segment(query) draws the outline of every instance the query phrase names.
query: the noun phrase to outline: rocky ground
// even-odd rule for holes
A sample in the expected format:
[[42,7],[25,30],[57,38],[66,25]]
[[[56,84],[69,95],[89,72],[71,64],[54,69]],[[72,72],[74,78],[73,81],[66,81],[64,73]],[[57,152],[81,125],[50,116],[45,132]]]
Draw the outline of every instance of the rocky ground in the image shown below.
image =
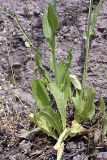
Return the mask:
[[[37,70],[35,65],[34,58],[35,54],[33,48],[26,48],[24,41],[23,36],[16,22],[9,16],[2,12],[0,12],[0,120],[0,154],[1,160],[31,160],[35,159],[40,160],[56,160],[56,153],[53,148],[55,143],[53,140],[42,133],[37,134],[33,141],[31,140],[23,138],[19,138],[19,134],[21,129],[29,130],[33,128],[28,119],[28,114],[33,111],[36,105],[31,93],[31,81],[35,71],[33,70]],[[73,48],[73,58],[71,68],[71,73],[76,74],[81,80],[81,74],[83,69],[84,63],[85,54],[84,50],[83,33],[87,26],[88,10],[89,0],[62,0],[57,2],[57,11],[60,21],[60,27],[57,33],[57,40],[58,44],[57,53],[57,58],[58,60],[65,57],[69,48]],[[89,56],[88,80],[90,85],[96,90],[96,94],[95,102],[98,106],[101,95],[107,104],[107,1],[104,0],[103,4],[95,29],[95,35],[92,40],[92,44]],[[12,0],[12,2],[5,0],[0,0],[0,6],[7,12],[14,15],[13,10],[13,6],[15,9],[15,11],[26,34],[30,39],[34,46],[39,47],[43,55],[46,60],[50,57],[50,53],[48,50],[43,36],[42,29],[42,24],[41,20],[43,11],[44,9],[51,0]],[[91,159],[100,160],[107,159],[107,153],[106,151],[107,147],[97,146],[97,144],[93,144],[86,141],[86,138],[82,137],[79,137],[74,139],[70,139],[66,142],[65,149],[63,157],[64,160],[86,160]],[[93,10],[96,6],[99,0],[94,0]]]

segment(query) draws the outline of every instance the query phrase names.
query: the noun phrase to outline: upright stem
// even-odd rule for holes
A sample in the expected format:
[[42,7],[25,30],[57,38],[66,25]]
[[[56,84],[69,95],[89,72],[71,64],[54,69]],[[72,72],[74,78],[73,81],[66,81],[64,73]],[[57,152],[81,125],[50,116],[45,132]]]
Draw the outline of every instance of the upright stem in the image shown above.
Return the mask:
[[[53,33],[53,47],[52,51],[53,59],[53,65],[54,69],[55,79],[56,84],[58,84],[58,79],[57,76],[58,78],[57,73],[57,68],[56,55],[56,44],[55,37],[55,33]],[[54,8],[56,14],[56,0],[54,0]]]
[[53,33],[53,43],[54,43],[52,52],[53,58],[53,65],[54,69],[55,79],[56,85],[58,83],[57,74],[57,68],[56,55],[56,49],[55,45],[56,47],[55,40],[55,33]]
[[90,46],[90,31],[91,23],[92,9],[92,4],[93,0],[90,0],[89,12],[88,21],[88,25],[87,38],[85,48],[86,46],[86,55],[85,59],[84,72],[84,76],[83,74],[84,78],[83,76],[83,82],[85,86],[85,81],[87,80],[88,74],[87,75],[88,69],[88,57]]
[[56,0],[54,0],[54,8],[56,12]]

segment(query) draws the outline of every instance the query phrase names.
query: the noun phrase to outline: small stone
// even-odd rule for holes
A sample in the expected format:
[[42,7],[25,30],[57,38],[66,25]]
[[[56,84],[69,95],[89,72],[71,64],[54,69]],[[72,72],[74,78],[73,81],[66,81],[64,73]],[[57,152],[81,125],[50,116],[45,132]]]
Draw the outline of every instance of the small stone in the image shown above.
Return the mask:
[[9,156],[9,160],[15,160],[17,159],[13,156]]
[[21,152],[25,154],[29,154],[31,151],[31,143],[28,141],[24,140],[19,144],[19,148]]
[[77,146],[76,143],[72,142],[68,142],[66,146],[66,148],[68,151],[75,150],[76,150]]
[[78,155],[74,157],[73,156],[73,160],[88,160],[88,157],[84,155]]
[[84,143],[82,142],[78,142],[78,149],[79,149],[83,147],[84,147]]
[[98,154],[96,158],[100,160],[104,160],[102,159],[107,160],[107,152],[102,152],[98,153]]

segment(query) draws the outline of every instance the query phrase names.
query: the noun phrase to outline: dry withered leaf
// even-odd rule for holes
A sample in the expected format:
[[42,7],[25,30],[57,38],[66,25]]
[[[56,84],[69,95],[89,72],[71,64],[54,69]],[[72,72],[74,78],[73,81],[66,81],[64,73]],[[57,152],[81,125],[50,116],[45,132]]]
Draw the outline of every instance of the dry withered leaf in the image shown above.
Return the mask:
[[16,135],[20,138],[21,138],[29,140],[33,140],[36,134],[42,130],[40,128],[36,128],[30,131],[26,131],[28,130],[23,129],[19,132],[21,133]]

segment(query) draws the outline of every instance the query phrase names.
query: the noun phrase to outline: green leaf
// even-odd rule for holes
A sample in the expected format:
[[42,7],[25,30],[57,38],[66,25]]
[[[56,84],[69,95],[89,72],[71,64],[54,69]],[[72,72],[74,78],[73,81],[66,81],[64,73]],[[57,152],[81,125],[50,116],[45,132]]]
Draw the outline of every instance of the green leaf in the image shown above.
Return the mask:
[[72,102],[73,100],[74,106],[75,108],[77,113],[80,114],[82,114],[83,110],[84,112],[85,102],[84,101],[79,94],[77,90],[76,92],[76,96],[74,97],[72,97]]
[[71,90],[70,77],[70,70],[69,72],[72,58],[72,51],[71,48],[68,52],[68,55],[66,59],[67,60],[61,61],[61,63],[60,67],[57,67],[58,80],[58,84],[61,90],[64,94],[64,97],[65,101],[68,101],[68,99],[71,95],[69,94],[71,94]]
[[68,53],[66,60],[64,61],[66,66],[66,70],[69,70],[70,68],[71,63],[72,59],[72,49],[70,49],[69,48]]
[[105,135],[107,134],[107,113],[105,117],[104,116],[103,125],[103,130],[102,134]]
[[41,72],[44,78],[49,82],[50,82],[50,76],[49,78],[48,74],[44,68],[41,61],[41,55],[39,51],[38,50],[34,51],[36,52],[35,57],[36,64],[38,68]]
[[50,127],[55,128],[59,135],[61,134],[63,129],[62,126],[61,118],[60,114],[55,112],[52,108],[53,107],[48,106],[44,108],[43,108],[40,113],[41,116],[42,114],[47,122],[48,122],[49,126],[52,126]]
[[38,80],[34,80],[33,78],[32,83],[32,92],[33,96],[36,101],[38,106],[40,109],[47,106],[50,106],[50,99],[48,95],[48,93],[45,87],[42,82],[43,81]]
[[65,80],[68,75],[69,70],[70,68],[72,57],[72,50],[70,50],[68,51],[68,55],[66,59],[67,60],[63,60],[58,63],[60,64],[57,64],[57,71],[58,79],[58,83],[59,85],[63,84]]
[[85,32],[83,34],[83,39],[86,40],[87,40],[88,34],[89,33]]
[[71,85],[70,80],[69,73],[70,72],[66,73],[66,77],[64,78],[64,82],[63,83],[60,87],[62,92],[64,93],[64,97],[65,101],[69,101],[68,100],[71,96]]
[[89,35],[90,37],[94,35],[94,29],[92,25],[90,25],[89,31]]
[[71,87],[69,73],[69,69],[67,72],[66,69],[64,61],[62,61],[58,64],[57,65],[57,69],[58,81],[58,85],[61,90],[64,94],[64,98],[67,102],[68,98],[69,96],[70,98],[70,94],[71,88],[70,90]]
[[66,60],[64,60],[64,73],[62,77],[62,83],[64,81],[64,77],[65,79],[67,75],[68,76],[70,68],[72,57],[72,50],[70,49],[69,48],[68,53]]
[[56,134],[53,130],[52,127],[51,127],[46,119],[46,117],[42,114],[40,113],[42,112],[38,113],[35,115],[35,119],[37,124],[41,129],[42,131],[48,135],[54,137],[52,138],[57,139],[57,135]]
[[95,112],[95,108],[94,101],[95,93],[92,88],[91,89],[88,85],[86,88],[86,92],[87,96],[86,97],[87,99],[85,111],[86,117],[88,119],[90,119],[94,116]]
[[81,83],[80,82],[75,75],[71,75],[70,73],[71,84],[72,83],[76,89],[81,90],[82,86],[81,88]]
[[48,21],[48,9],[46,9],[43,15],[42,25],[43,29],[43,33],[48,44],[49,48],[51,48],[52,35],[53,35],[50,25]]
[[48,9],[48,21],[52,31],[52,33],[55,33],[56,29],[59,27],[59,23],[57,18],[55,10],[53,5],[49,4]]
[[[63,129],[62,126],[61,117],[59,113],[55,112],[51,106],[48,106],[43,108],[37,113],[38,112],[34,112],[34,113],[29,115],[29,119],[33,122],[37,124],[45,133],[55,138],[56,140],[57,138],[57,136],[61,134]],[[57,135],[56,133],[57,130]]]
[[49,59],[48,63],[52,71],[54,71],[53,60],[53,55],[51,55]]
[[65,72],[65,70],[64,61],[60,61],[57,65],[57,71],[58,79],[58,83],[59,85],[63,83]]
[[[76,92],[76,96],[71,98],[73,99],[72,100],[74,104],[75,110],[75,119],[79,122],[84,121],[88,119],[90,119],[94,116],[95,112],[94,98],[95,94],[93,90],[94,89],[92,89],[88,86],[87,85],[85,91],[82,89],[82,90],[78,92],[77,90]],[[86,93],[83,94],[83,91]]]
[[101,96],[100,107],[100,111],[104,116],[105,114],[105,103],[103,98]]
[[103,0],[100,0],[98,4],[94,14],[92,18],[91,25],[91,35],[95,34],[94,33],[94,30],[96,22],[100,12],[102,6]]
[[64,94],[60,89],[60,88],[55,85],[57,84],[51,83],[48,85],[50,86],[50,90],[54,97],[57,104],[57,107],[59,112],[61,116],[62,123],[63,127],[63,131],[66,127],[66,108],[67,102],[64,98]]
[[53,50],[54,47],[55,49],[55,45],[54,38],[55,32],[59,25],[58,21],[54,7],[55,6],[53,6],[50,4],[49,3],[48,9],[46,9],[43,15],[43,21],[42,19],[43,28],[43,32],[45,37],[48,44],[49,49]]
[[63,130],[61,119],[60,113],[55,112],[51,106],[49,106],[42,108],[38,113],[36,112],[35,111],[32,115],[32,112],[29,116],[29,118],[31,121],[32,122],[36,123],[41,129],[42,130],[47,134],[51,136],[56,139],[57,139],[57,136],[61,134]]

